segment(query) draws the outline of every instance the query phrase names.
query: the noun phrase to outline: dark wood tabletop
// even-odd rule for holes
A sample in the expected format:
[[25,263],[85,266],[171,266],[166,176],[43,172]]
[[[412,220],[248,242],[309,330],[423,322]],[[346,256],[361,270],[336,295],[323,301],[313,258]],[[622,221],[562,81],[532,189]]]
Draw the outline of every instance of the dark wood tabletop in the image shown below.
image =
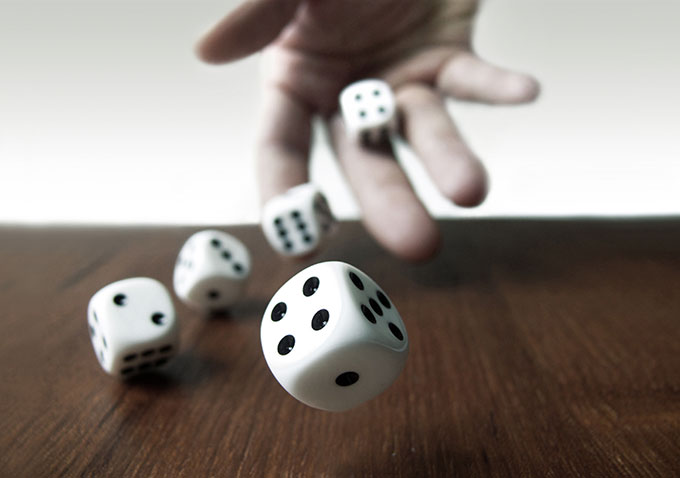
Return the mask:
[[[0,227],[0,476],[102,476],[185,477],[284,476],[554,476],[596,476],[635,477],[680,475],[680,219],[636,221],[454,220],[441,223],[445,244],[437,260],[419,266],[401,262],[384,253],[356,223],[343,223],[339,233],[319,256],[302,262],[282,260],[271,251],[255,226],[219,228],[240,237],[250,248],[254,262],[247,295],[227,314],[208,318],[190,310],[175,299],[181,330],[181,352],[164,371],[122,383],[101,371],[89,341],[86,323],[87,301],[102,285],[133,276],[155,277],[171,288],[172,266],[181,245],[198,228],[152,228]],[[264,362],[259,339],[260,318],[272,294],[294,273],[312,263],[330,259],[347,261],[371,275],[390,295],[404,319],[410,339],[410,354],[402,375],[384,394],[351,411],[339,413],[317,411],[294,400],[276,381]]]

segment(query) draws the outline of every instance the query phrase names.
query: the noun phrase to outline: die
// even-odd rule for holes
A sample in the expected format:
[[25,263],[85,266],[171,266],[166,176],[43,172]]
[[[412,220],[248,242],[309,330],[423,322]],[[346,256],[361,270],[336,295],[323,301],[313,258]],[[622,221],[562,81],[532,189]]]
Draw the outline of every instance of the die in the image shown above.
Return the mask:
[[285,256],[302,256],[313,253],[335,229],[336,221],[325,197],[316,186],[310,183],[306,183],[294,187],[282,194],[271,199],[264,205],[262,213],[262,228],[265,236],[269,243],[276,251]]
[[184,303],[194,308],[207,311],[224,309],[234,304],[243,293],[250,273],[251,266],[250,255],[245,245],[234,236],[217,230],[204,230],[194,234],[185,242],[178,255],[173,274],[173,286],[176,294]]
[[118,281],[105,286],[93,295],[88,306],[88,324],[91,341],[96,355],[102,368],[112,376],[127,377],[164,365],[175,355],[179,344],[179,330],[171,297],[164,285],[155,279],[138,277]]
[[403,368],[408,354],[409,342],[404,324],[394,304],[374,281],[358,269],[346,263],[333,261],[315,264],[294,275],[276,292],[265,310],[261,325],[261,341],[265,359],[271,371],[280,384],[296,399],[312,407],[330,411],[343,411],[354,407],[380,394],[396,380]]
[[386,82],[376,79],[367,79],[350,84],[341,91],[339,98],[340,108],[346,128],[350,137],[366,144],[371,144],[388,141],[390,132],[396,129],[397,122],[396,117],[396,100],[390,87]]

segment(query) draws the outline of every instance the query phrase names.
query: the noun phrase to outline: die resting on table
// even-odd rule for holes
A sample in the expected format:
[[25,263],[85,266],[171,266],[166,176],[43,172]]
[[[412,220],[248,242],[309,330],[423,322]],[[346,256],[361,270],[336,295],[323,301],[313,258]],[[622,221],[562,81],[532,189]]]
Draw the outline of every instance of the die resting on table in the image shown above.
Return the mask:
[[336,222],[325,197],[315,185],[310,183],[306,183],[293,187],[284,193],[269,200],[263,207],[261,224],[263,232],[271,247],[284,256],[303,256],[311,253],[318,249],[329,235],[334,231]]
[[378,395],[396,380],[404,366],[408,351],[408,338],[403,321],[391,300],[371,278],[353,266],[340,262],[325,262],[308,267],[291,278],[275,293],[264,313],[261,326],[261,339],[264,356],[271,371],[282,386],[299,401],[316,408],[332,411],[340,411],[352,408]]
[[376,79],[367,79],[350,84],[344,88],[339,97],[340,108],[345,126],[348,134],[353,140],[367,144],[374,144],[387,141],[389,137],[389,133],[395,130],[397,126],[397,111],[395,97],[390,87],[386,82]]
[[179,329],[170,295],[165,287],[155,279],[147,278],[130,278],[107,285],[94,294],[89,303],[88,310],[88,325],[93,348],[101,366],[109,374],[120,377],[129,377],[145,371],[152,370],[168,362],[176,353],[179,343]]
[[185,242],[178,255],[173,274],[173,284],[175,292],[182,301],[191,307],[207,311],[224,309],[232,305],[243,294],[251,268],[250,255],[245,245],[234,236],[217,230],[204,230],[194,234]]

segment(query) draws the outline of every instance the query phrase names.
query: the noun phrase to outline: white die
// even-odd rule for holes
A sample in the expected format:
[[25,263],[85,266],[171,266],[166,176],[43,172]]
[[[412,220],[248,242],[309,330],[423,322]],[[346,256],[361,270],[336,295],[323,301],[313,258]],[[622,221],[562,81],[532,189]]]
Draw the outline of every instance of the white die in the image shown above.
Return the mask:
[[170,295],[162,283],[150,278],[130,278],[107,285],[94,294],[89,303],[88,310],[88,323],[91,340],[95,353],[103,369],[109,374],[120,377],[125,377],[153,369],[164,364],[175,355],[179,344],[179,329]]
[[408,338],[404,324],[395,306],[375,282],[357,268],[343,262],[324,262],[309,267],[295,275],[276,292],[266,309],[261,323],[261,341],[266,362],[277,380],[295,398],[312,407],[332,411],[340,411],[352,408],[378,395],[394,382],[403,369],[408,352]]
[[205,230],[193,234],[186,242],[181,249],[176,262],[173,277],[174,290],[178,297],[189,306],[204,310],[218,310],[230,306],[242,295],[250,273],[251,266],[250,255],[245,245],[232,235],[216,230]]
[[396,117],[396,100],[390,87],[386,82],[376,79],[365,79],[351,84],[342,90],[339,99],[340,107],[345,125],[349,135],[356,141],[361,141],[365,143],[375,143],[387,140],[390,132],[396,129],[397,122]]
[[262,216],[262,229],[270,245],[280,254],[288,256],[300,256],[308,254],[317,249],[328,235],[334,231],[336,222],[326,199],[316,186],[310,183],[306,183],[292,188],[286,192],[269,200],[263,207]]

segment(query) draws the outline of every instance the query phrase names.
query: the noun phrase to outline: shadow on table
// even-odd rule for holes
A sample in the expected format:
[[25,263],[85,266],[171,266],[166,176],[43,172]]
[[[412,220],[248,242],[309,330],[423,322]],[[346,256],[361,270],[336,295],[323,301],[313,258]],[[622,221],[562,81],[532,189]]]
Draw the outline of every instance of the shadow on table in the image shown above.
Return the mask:
[[456,286],[489,283],[497,273],[510,280],[525,283],[538,282],[572,273],[575,269],[595,267],[603,263],[642,255],[646,258],[677,261],[680,256],[680,218],[616,219],[594,219],[502,219],[445,221],[440,223],[443,237],[442,248],[438,257],[427,264],[412,266],[405,272],[417,283],[426,286]]
[[231,307],[226,309],[213,311],[199,318],[208,321],[231,321],[236,322],[256,320],[257,321],[261,320],[262,315],[268,304],[268,302],[259,298],[251,297],[246,297],[239,301]]
[[225,374],[226,366],[221,362],[211,357],[201,356],[190,350],[185,350],[175,356],[169,364],[161,369],[132,377],[122,382],[120,386],[151,392],[165,392],[179,388],[192,388],[209,381],[216,374]]

